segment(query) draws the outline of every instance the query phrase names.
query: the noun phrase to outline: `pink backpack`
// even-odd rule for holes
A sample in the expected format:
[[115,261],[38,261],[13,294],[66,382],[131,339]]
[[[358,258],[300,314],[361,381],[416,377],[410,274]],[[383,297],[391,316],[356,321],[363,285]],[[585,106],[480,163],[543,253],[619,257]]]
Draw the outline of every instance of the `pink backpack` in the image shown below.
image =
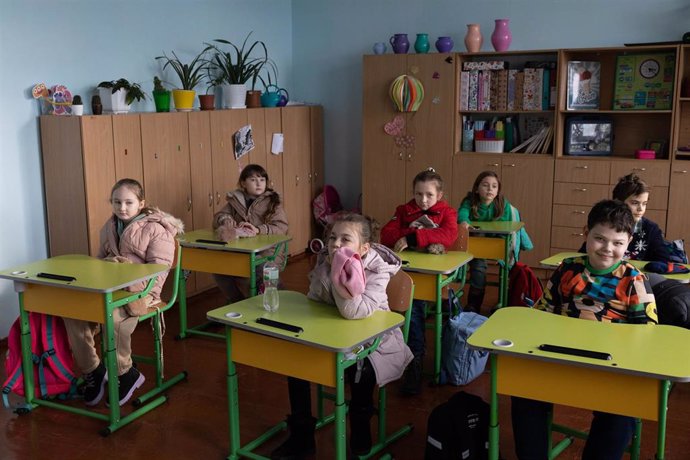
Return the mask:
[[[31,349],[34,368],[35,397],[61,396],[75,396],[77,379],[74,372],[74,363],[65,327],[62,318],[43,314],[29,312],[29,320],[32,340]],[[13,392],[24,397],[24,380],[22,371],[20,318],[17,318],[11,327],[8,338],[8,350],[5,365],[7,377],[2,389],[4,407],[9,407],[8,394]]]
[[316,222],[325,227],[332,222],[333,216],[344,208],[343,207],[339,195],[335,187],[328,185],[324,185],[323,190],[313,201],[313,211]]

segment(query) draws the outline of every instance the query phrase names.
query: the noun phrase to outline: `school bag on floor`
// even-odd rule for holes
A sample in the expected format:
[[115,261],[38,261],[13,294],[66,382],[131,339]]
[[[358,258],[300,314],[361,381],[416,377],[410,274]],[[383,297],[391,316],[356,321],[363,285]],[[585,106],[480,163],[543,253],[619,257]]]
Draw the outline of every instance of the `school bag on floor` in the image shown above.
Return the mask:
[[[448,301],[451,315],[442,330],[442,348],[441,369],[439,383],[449,383],[455,385],[466,385],[476,378],[484,371],[488,357],[488,352],[471,349],[467,343],[467,340],[473,332],[485,322],[487,318],[477,313],[463,311],[459,299],[453,290],[448,289]],[[455,316],[451,316],[456,312]]]
[[313,213],[317,223],[324,227],[325,227],[331,223],[335,214],[343,209],[339,194],[336,188],[330,185],[324,185],[322,192],[315,197],[312,204],[313,206]]
[[427,424],[427,437],[424,460],[488,460],[489,404],[477,396],[461,391],[454,395],[447,401],[434,408],[429,416]]
[[532,307],[543,294],[543,289],[539,280],[530,267],[525,264],[517,261],[510,270],[509,275],[508,306],[521,306]]
[[[41,398],[59,396],[67,397],[76,395],[76,387],[77,379],[74,372],[74,364],[65,327],[62,318],[44,314],[29,312],[29,321],[32,342],[31,346],[34,374],[35,396]],[[8,398],[10,391],[24,397],[24,380],[22,371],[20,318],[17,318],[11,327],[8,338],[8,349],[5,364],[7,378],[3,385],[2,391],[4,407],[10,407]]]

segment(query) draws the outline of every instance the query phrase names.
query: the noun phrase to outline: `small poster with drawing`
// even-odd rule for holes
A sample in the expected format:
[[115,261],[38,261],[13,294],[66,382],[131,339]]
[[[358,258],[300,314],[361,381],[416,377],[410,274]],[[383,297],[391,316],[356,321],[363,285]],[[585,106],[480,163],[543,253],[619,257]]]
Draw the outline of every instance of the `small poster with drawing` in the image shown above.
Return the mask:
[[601,63],[596,61],[569,61],[567,66],[568,70],[567,87],[567,110],[584,110],[599,109],[600,101],[600,83]]

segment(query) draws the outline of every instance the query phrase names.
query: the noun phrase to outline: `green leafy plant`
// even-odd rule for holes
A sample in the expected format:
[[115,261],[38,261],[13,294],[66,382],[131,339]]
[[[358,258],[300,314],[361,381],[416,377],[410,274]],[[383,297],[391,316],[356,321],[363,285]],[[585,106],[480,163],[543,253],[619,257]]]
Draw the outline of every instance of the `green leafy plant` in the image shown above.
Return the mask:
[[265,89],[272,85],[278,86],[278,71],[277,67],[274,62],[269,60],[263,69],[264,71],[265,77],[259,74],[258,73],[257,78],[261,81]]
[[72,100],[72,105],[83,105],[82,99],[80,95],[74,95],[73,99]]
[[97,88],[112,88],[112,94],[123,88],[126,92],[125,102],[129,105],[135,101],[133,100],[139,101],[147,99],[146,94],[142,90],[140,85],[136,83],[130,83],[127,79],[122,78],[112,81],[104,81],[98,84]]
[[[264,42],[260,41],[255,41],[248,45],[248,41],[251,35],[251,31],[244,40],[240,47],[227,40],[221,39],[212,40],[216,43],[207,44],[206,50],[213,53],[209,61],[210,71],[214,76],[213,80],[218,80],[230,84],[244,84],[251,80],[253,89],[260,72],[264,65],[270,61],[268,57],[267,49]],[[225,51],[221,45],[227,45],[232,49]],[[251,56],[255,49],[259,54],[256,56]]]
[[170,57],[165,53],[161,56],[156,57],[156,59],[165,61],[163,68],[164,71],[169,65],[174,71],[178,77],[183,90],[192,90],[200,83],[203,78],[207,63],[205,57],[206,49],[194,57],[188,64],[183,63],[173,50],[171,53],[173,57]]
[[158,76],[154,76],[153,82],[154,84],[153,92],[156,93],[168,93],[169,91],[163,86],[162,82]]

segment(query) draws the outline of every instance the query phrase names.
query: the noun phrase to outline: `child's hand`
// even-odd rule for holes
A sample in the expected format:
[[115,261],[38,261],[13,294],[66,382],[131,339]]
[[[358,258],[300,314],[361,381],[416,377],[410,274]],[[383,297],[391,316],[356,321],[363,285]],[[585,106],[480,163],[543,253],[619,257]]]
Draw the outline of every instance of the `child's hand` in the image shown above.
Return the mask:
[[409,226],[411,228],[419,229],[424,228],[424,226],[421,222],[417,221],[413,221]]
[[333,287],[342,298],[350,299],[362,294],[365,290],[366,282],[363,265],[360,254],[347,247],[341,247],[333,253],[331,266],[330,277]]
[[105,258],[104,260],[115,263],[132,263],[130,260],[123,256],[113,256],[111,257]]
[[230,225],[224,224],[216,229],[216,235],[218,239],[227,242],[235,240],[239,238],[236,229]]
[[395,244],[393,248],[394,252],[400,252],[407,248],[408,247],[407,240],[405,237],[401,237]]
[[463,222],[458,225],[464,229],[470,229],[472,226],[467,222]]
[[246,232],[250,232],[252,237],[259,233],[259,229],[250,223],[248,222],[243,222],[238,226],[241,228],[246,230]]

